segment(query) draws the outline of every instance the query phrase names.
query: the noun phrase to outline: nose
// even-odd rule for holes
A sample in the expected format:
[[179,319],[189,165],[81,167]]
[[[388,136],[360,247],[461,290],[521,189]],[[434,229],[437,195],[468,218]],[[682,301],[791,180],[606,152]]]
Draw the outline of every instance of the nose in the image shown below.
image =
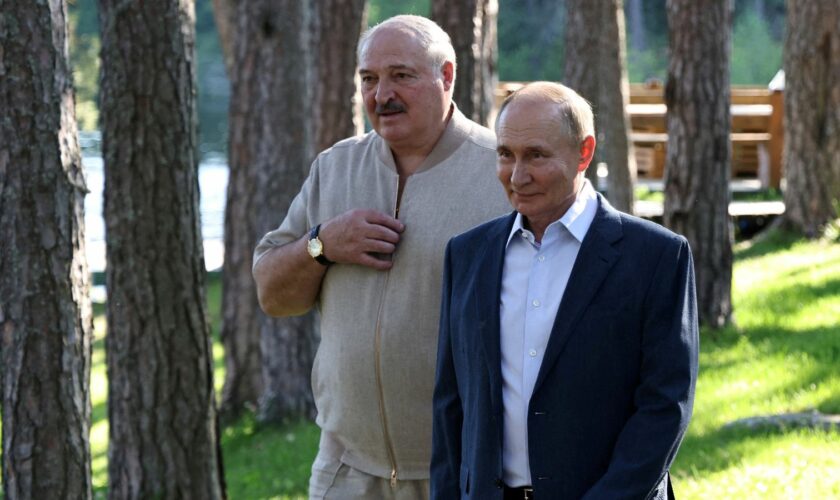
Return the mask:
[[529,174],[527,166],[520,160],[515,162],[512,170],[510,180],[512,186],[516,187],[520,187],[526,185],[530,182],[531,178]]
[[394,98],[394,92],[392,87],[389,82],[385,79],[381,79],[377,84],[375,95],[375,99],[377,103],[381,104],[385,104],[390,100]]

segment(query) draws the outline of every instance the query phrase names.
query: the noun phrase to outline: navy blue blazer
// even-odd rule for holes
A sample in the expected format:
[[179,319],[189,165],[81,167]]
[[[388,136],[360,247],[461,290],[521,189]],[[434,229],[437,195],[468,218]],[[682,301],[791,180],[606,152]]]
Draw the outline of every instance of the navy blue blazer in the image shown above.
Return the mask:
[[[616,211],[599,195],[598,212],[581,246],[557,314],[528,408],[529,459],[535,499],[638,499],[671,497],[668,473],[691,416],[698,365],[698,330],[693,263],[687,240],[657,225]],[[432,499],[501,499],[503,410],[500,353],[499,303],[505,245],[515,217],[515,212],[484,224],[450,240],[446,252],[435,388],[431,474]]]

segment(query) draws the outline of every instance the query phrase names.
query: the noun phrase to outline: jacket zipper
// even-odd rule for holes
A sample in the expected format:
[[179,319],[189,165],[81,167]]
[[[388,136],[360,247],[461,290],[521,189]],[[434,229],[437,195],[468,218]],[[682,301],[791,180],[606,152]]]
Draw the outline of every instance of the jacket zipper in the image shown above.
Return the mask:
[[[391,463],[390,486],[394,489],[397,485],[398,477],[396,460],[393,445],[390,436],[384,400],[384,391],[382,381],[381,356],[381,323],[385,297],[390,275],[390,269],[385,275],[376,325],[375,336],[375,370],[376,380],[379,397],[379,403],[381,423],[387,452]],[[394,211],[395,218],[399,218],[400,202],[401,194],[398,179],[397,194],[397,199]],[[392,263],[394,262],[396,251],[391,255]]]

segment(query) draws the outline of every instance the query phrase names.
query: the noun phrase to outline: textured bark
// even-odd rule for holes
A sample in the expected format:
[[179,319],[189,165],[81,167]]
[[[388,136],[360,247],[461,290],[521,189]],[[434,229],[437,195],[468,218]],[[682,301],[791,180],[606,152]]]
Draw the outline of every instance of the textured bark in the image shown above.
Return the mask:
[[315,0],[311,19],[312,67],[318,72],[312,86],[314,111],[313,117],[314,151],[322,151],[342,139],[364,133],[364,120],[362,114],[362,101],[358,83],[356,45],[361,31],[366,24],[365,0]]
[[91,409],[89,395],[92,313],[89,297],[89,276],[84,247],[84,198],[86,191],[77,134],[67,39],[67,12],[64,0],[34,3],[0,0],[0,193],[0,322],[2,361],[2,469],[4,493],[6,499],[92,498],[89,437]]
[[224,496],[212,375],[212,354],[205,303],[205,271],[199,215],[195,110],[194,12],[191,0],[150,0],[128,3],[118,0],[99,0],[100,28],[102,38],[101,105],[105,175],[104,207],[106,226],[108,291],[106,352],[109,383],[109,497],[118,499],[173,498],[217,499]]
[[235,26],[234,11],[234,7],[231,3],[231,0],[213,0],[213,7],[214,17],[223,57],[228,76],[234,71],[233,60],[233,27]]
[[456,53],[457,65],[457,76],[454,88],[453,99],[464,114],[475,121],[490,127],[494,119],[492,112],[494,101],[494,92],[498,82],[497,68],[497,26],[498,0],[466,0],[455,2],[443,0],[432,0],[431,7],[432,18],[450,35]]
[[787,1],[787,27],[784,48],[785,87],[784,152],[784,170],[786,179],[784,220],[789,227],[809,237],[818,237],[826,224],[838,216],[834,203],[840,198],[840,0]]
[[730,93],[729,70],[732,5],[729,0],[669,0],[667,4],[670,30],[670,56],[665,98],[668,109],[666,120],[668,137],[665,174],[664,222],[666,226],[687,238],[693,250],[697,281],[698,306],[701,323],[714,328],[723,327],[731,318],[732,236],[728,212],[731,151],[730,134]]
[[[228,352],[228,368],[234,360],[245,360],[237,367],[240,377],[256,377],[254,370],[261,367],[265,385],[260,398],[260,416],[264,420],[315,414],[309,379],[315,348],[312,314],[302,318],[271,319],[262,313],[257,302],[255,286],[251,277],[252,255],[255,244],[264,233],[278,226],[308,172],[312,157],[312,139],[311,101],[308,51],[311,2],[261,0],[238,3],[235,17],[237,22],[234,48],[236,71],[231,75],[232,89],[230,117],[230,176],[225,221],[225,247],[223,309],[223,337],[227,349],[238,346],[250,355],[248,360],[242,353]],[[261,364],[253,364],[254,357],[259,355],[260,339],[263,346]]]
[[604,161],[608,168],[607,194],[611,203],[620,210],[631,213],[633,209],[633,186],[636,174],[635,158],[632,147],[628,139],[629,123],[626,107],[629,97],[629,85],[627,80],[624,19],[622,0],[569,0],[566,29],[566,52],[564,78],[566,84],[577,91],[592,104],[595,115],[597,142],[596,154],[586,175],[597,189],[597,164]]
[[619,210],[633,214],[634,198],[634,186],[636,179],[636,165],[633,145],[627,136],[631,129],[627,106],[629,102],[629,82],[627,76],[623,0],[601,0],[602,15],[600,45],[600,64],[596,65],[600,73],[599,116],[596,120],[596,125],[602,137],[600,145],[601,157],[608,167],[608,194],[611,204]]

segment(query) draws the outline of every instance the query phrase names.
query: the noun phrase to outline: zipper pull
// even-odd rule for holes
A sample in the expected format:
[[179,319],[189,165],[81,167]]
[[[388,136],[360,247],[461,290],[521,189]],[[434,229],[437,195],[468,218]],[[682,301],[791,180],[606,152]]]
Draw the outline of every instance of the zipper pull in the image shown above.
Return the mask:
[[397,484],[397,473],[396,469],[392,469],[390,479],[390,485],[392,488],[396,488]]

